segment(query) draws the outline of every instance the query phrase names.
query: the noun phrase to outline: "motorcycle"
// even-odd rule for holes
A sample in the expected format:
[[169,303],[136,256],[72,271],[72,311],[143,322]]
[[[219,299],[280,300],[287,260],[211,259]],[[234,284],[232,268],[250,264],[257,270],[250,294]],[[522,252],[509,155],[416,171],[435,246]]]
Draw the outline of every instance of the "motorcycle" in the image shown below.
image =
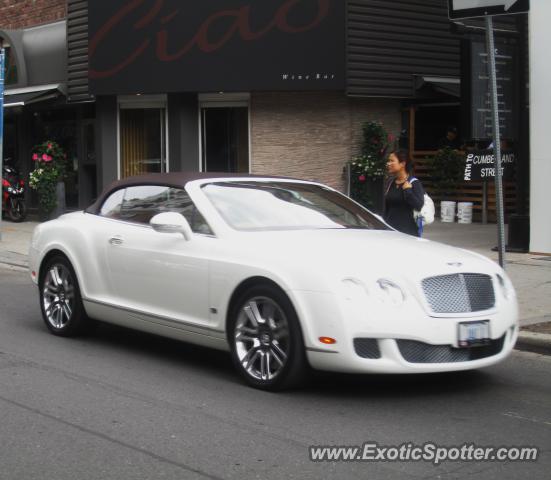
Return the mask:
[[2,171],[2,213],[7,215],[10,220],[14,222],[21,222],[25,220],[27,213],[26,205],[24,201],[25,183],[20,177],[18,171],[13,167],[4,164]]

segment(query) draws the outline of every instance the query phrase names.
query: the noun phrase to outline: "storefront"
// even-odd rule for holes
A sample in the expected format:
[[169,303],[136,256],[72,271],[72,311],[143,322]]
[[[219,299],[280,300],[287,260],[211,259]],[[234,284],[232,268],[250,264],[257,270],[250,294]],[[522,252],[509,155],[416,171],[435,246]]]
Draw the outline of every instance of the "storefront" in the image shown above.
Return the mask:
[[[137,173],[150,171],[191,170],[245,172],[308,176],[342,186],[341,171],[349,152],[338,151],[328,138],[325,144],[327,152],[296,169],[308,156],[316,154],[315,143],[324,143],[323,137],[349,114],[345,92],[345,10],[341,1],[268,0],[260,4],[243,1],[209,1],[184,7],[180,2],[166,0],[141,4],[124,2],[90,3],[88,8],[89,30],[89,90],[96,100],[103,157],[101,168],[103,182]],[[335,117],[324,131],[316,124],[331,116]],[[310,112],[308,118],[303,118],[314,131],[295,120],[305,116],[304,107]],[[334,112],[335,99],[339,99],[338,112]]]
[[[450,29],[445,0],[428,0],[421,9],[416,0],[402,0],[400,7],[374,0],[208,0],[190,5],[174,0],[116,0],[109,2],[67,1],[67,20],[34,29],[58,29],[63,45],[56,55],[63,72],[47,85],[55,87],[10,110],[17,119],[17,154],[32,168],[26,156],[34,144],[53,134],[64,143],[75,169],[74,185],[68,187],[68,204],[83,207],[104,187],[115,179],[146,172],[189,170],[244,172],[291,176],[320,181],[345,190],[343,168],[359,150],[362,122],[377,121],[414,151],[423,149],[445,134],[445,126],[458,122],[461,100],[458,94],[461,71],[460,40]],[[43,59],[25,59],[35,72],[45,68]],[[24,84],[36,88],[46,84],[34,81]]]
[[[267,0],[260,3],[247,0],[211,0],[189,6],[175,0],[133,2],[89,2],[86,12],[88,23],[88,91],[96,106],[96,118],[99,183],[104,185],[117,178],[146,171],[191,170],[244,172],[295,176],[324,182],[344,190],[343,168],[358,150],[362,123],[368,120],[381,121],[394,137],[408,126],[409,116],[404,124],[404,100],[416,98],[415,75],[436,72],[442,77],[459,77],[459,42],[450,33],[444,2],[432,0],[412,19],[408,7],[401,10],[364,0]],[[437,35],[439,42],[427,45],[427,37]],[[68,2],[74,5],[73,17],[83,2]],[[429,102],[441,97],[428,92]],[[414,28],[407,38],[401,30]],[[72,26],[68,28],[70,45]]]
[[[78,208],[80,204],[80,188],[82,183],[85,190],[90,188],[89,184],[95,180],[86,177],[82,169],[80,141],[84,132],[83,125],[92,121],[95,115],[92,105],[71,105],[66,102],[67,86],[67,56],[66,21],[59,21],[51,24],[17,30],[0,30],[0,41],[7,52],[6,83],[4,110],[6,127],[4,138],[4,160],[19,170],[23,177],[27,178],[33,167],[31,152],[34,146],[50,139],[62,145],[68,159],[65,203],[70,208]],[[31,208],[36,205],[36,199],[27,188],[27,203]]]

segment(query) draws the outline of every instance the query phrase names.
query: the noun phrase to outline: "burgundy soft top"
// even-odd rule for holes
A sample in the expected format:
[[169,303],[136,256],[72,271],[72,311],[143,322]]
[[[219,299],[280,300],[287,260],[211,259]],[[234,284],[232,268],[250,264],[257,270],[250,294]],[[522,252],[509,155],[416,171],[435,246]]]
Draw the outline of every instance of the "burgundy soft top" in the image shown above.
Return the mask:
[[85,213],[98,214],[106,198],[114,192],[118,190],[132,186],[149,185],[157,185],[178,188],[184,188],[187,183],[196,180],[238,177],[239,178],[274,178],[284,180],[289,178],[267,175],[255,175],[239,173],[222,173],[200,172],[172,172],[170,173],[152,173],[129,177],[112,183],[101,193],[94,203],[85,210]]

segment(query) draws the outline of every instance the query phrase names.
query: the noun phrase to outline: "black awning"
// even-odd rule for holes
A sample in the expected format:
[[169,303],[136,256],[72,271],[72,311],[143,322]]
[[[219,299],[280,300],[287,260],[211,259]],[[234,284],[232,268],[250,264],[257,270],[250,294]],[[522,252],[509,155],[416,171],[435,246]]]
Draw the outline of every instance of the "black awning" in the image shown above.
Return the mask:
[[414,86],[415,90],[415,95],[418,96],[422,92],[426,92],[427,89],[437,93],[458,98],[460,98],[461,94],[460,88],[461,86],[459,78],[449,77],[427,76],[415,76],[415,82]]
[[47,85],[10,90],[5,90],[4,101],[4,108],[7,108],[20,106],[24,106],[48,100],[56,99],[64,95],[63,87],[60,83],[59,85]]

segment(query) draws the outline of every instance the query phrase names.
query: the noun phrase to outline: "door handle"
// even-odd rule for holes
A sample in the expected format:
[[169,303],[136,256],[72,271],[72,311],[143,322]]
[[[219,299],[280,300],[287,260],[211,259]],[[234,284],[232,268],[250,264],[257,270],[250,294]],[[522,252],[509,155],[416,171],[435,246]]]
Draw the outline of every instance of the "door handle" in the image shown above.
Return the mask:
[[123,241],[122,237],[118,236],[114,236],[109,239],[109,244],[114,246],[118,245],[122,245],[124,241]]

